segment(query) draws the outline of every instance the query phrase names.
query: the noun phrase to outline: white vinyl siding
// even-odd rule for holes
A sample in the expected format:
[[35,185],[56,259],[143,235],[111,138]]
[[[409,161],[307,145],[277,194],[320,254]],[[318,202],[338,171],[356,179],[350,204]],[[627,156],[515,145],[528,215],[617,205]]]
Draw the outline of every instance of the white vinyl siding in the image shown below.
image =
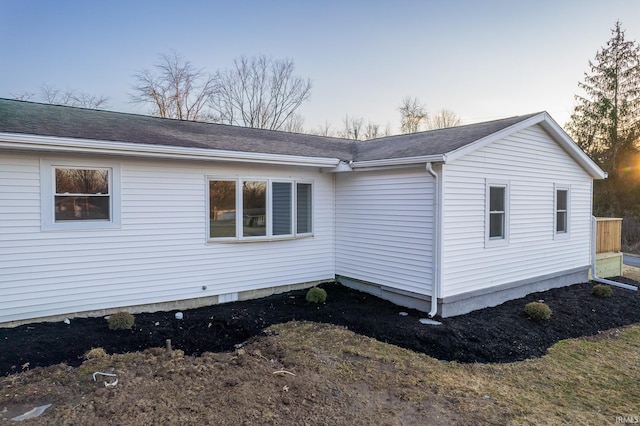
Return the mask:
[[416,293],[430,295],[432,282],[434,189],[433,179],[423,167],[418,169],[343,173],[336,174],[336,274],[352,278]]
[[[489,145],[447,164],[444,171],[442,290],[444,296],[449,296],[589,265],[591,198],[591,179],[540,126],[533,126]],[[509,195],[508,244],[485,246],[486,224],[486,181],[509,181]],[[555,193],[554,184],[559,181],[571,186],[571,238],[554,239]]]
[[[43,232],[40,225],[40,169],[38,155],[19,155],[3,152],[0,156],[0,300],[0,322],[100,309],[189,299],[334,278],[333,174],[320,174],[315,168],[277,167],[252,165],[232,166],[201,162],[144,161],[131,159],[119,160],[121,168],[122,219],[120,229],[92,229]],[[271,176],[275,179],[295,179],[313,181],[314,227],[313,237],[251,244],[207,244],[208,220],[206,175],[256,177]],[[71,160],[86,161],[85,157]]]

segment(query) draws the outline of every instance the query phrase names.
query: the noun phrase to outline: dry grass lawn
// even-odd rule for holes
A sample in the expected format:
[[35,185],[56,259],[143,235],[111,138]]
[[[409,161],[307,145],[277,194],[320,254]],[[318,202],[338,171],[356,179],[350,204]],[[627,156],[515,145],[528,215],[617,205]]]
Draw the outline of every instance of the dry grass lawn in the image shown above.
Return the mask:
[[[270,335],[258,338],[232,353],[205,354],[200,357],[186,357],[176,350],[170,357],[161,349],[151,349],[141,353],[100,356],[87,360],[78,369],[61,365],[36,369],[0,379],[0,409],[8,407],[0,419],[19,409],[50,401],[54,404],[35,424],[296,424],[380,424],[384,425],[497,424],[502,425],[615,424],[624,419],[640,419],[640,325],[606,331],[595,337],[567,340],[556,343],[544,357],[510,364],[464,364],[445,362],[353,333],[341,327],[309,322],[291,322],[270,327]],[[119,384],[106,389],[101,380],[94,384],[90,374],[95,371],[112,371],[118,374]]]

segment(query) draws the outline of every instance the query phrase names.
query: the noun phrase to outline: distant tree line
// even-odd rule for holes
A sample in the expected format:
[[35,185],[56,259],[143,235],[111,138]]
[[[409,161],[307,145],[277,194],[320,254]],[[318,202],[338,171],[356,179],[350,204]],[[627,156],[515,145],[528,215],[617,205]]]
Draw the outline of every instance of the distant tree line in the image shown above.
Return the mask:
[[[204,121],[249,127],[304,133],[304,118],[297,112],[302,104],[310,99],[312,84],[310,79],[296,75],[294,63],[291,59],[276,59],[263,55],[236,58],[231,67],[210,73],[194,65],[176,51],[166,54],[160,54],[157,62],[150,68],[137,71],[134,75],[131,97],[132,102],[149,106],[151,115],[184,120]],[[442,109],[431,116],[416,97],[405,97],[399,108],[401,133],[408,133],[460,125],[460,119],[454,112]],[[334,129],[328,122],[316,129],[307,130],[314,134],[361,140],[372,139],[392,134],[390,123],[382,124],[357,116],[346,114],[339,128]],[[40,94],[25,92],[12,95],[18,100],[37,100],[47,103],[97,109],[108,107],[108,97],[96,96],[74,90],[62,90],[49,85],[40,87]]]

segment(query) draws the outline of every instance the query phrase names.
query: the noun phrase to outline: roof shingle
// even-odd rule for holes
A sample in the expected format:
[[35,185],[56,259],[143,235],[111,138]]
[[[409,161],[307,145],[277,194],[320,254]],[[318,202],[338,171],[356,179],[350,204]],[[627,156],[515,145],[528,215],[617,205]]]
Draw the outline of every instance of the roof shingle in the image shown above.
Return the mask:
[[37,103],[5,99],[0,99],[0,132],[142,144],[172,146],[218,150],[313,157],[337,158],[346,161],[363,161],[445,154],[527,119],[535,114],[412,134],[391,136],[368,141],[358,141],[336,138],[208,123],[179,120],[132,114]]

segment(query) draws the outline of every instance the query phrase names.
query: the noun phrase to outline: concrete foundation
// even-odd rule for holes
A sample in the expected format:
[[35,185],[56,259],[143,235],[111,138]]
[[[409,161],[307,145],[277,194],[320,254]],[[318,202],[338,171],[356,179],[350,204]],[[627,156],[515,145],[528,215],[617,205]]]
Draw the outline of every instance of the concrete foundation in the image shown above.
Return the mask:
[[[532,293],[589,281],[589,265],[557,273],[543,275],[533,278],[455,295],[438,299],[438,315],[443,318],[465,314],[472,311],[499,305],[507,301],[520,298]],[[431,307],[431,296],[395,289],[391,287],[379,285],[342,276],[337,276],[336,279],[345,286],[369,293],[404,307],[415,309],[425,312],[429,312]]]
[[262,289],[245,291],[229,294],[204,297],[182,300],[148,304],[87,311],[42,317],[2,323],[0,323],[0,328],[7,328],[14,327],[25,324],[41,322],[55,322],[62,321],[66,318],[81,318],[106,316],[119,311],[125,311],[133,314],[151,312],[194,309],[196,308],[234,301],[240,301],[254,299],[295,290],[309,288],[324,283],[334,281],[332,280],[317,281],[295,284],[271,287]]

